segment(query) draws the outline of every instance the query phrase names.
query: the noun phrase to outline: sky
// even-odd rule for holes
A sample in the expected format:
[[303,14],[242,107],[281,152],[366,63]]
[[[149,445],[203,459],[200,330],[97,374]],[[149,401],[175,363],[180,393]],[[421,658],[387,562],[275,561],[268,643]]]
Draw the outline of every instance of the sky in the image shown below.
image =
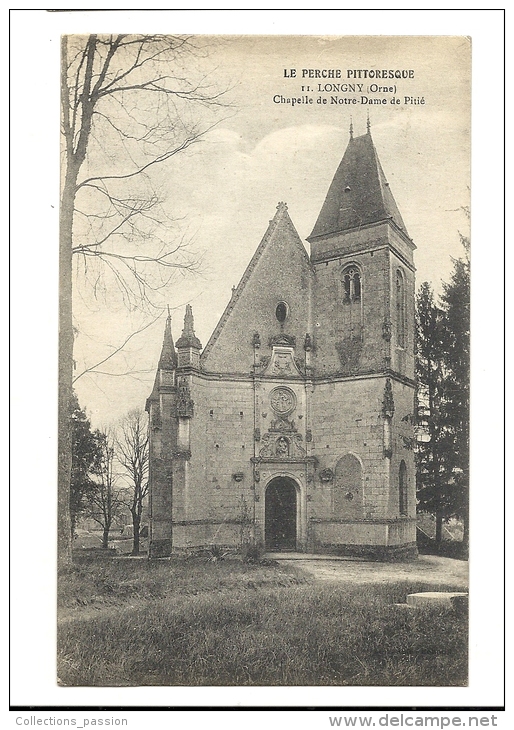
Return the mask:
[[[161,347],[166,305],[171,309],[175,340],[181,335],[185,303],[192,303],[197,334],[204,346],[274,214],[279,201],[285,201],[302,241],[310,234],[334,174],[348,142],[350,122],[356,136],[366,133],[368,112],[374,144],[409,233],[416,245],[417,282],[430,281],[437,293],[452,271],[452,259],[462,254],[458,231],[468,235],[469,222],[462,208],[469,207],[470,165],[470,41],[462,37],[383,37],[234,36],[217,38],[205,59],[195,59],[191,74],[204,73],[212,84],[226,91],[223,98],[227,106],[210,132],[199,143],[153,172],[154,183],[165,197],[164,209],[176,222],[166,233],[171,244],[183,236],[201,260],[200,274],[177,277],[162,295],[162,318],[136,336],[97,372],[79,376],[75,387],[95,426],[105,426],[135,407],[143,407],[150,392]],[[78,268],[75,278],[74,320],[77,331],[75,349],[76,375],[99,362],[153,317],[124,309],[112,289],[104,299],[93,297]],[[407,79],[359,79],[359,70],[406,70]],[[342,91],[329,84],[362,84]],[[342,104],[339,100],[356,98],[359,104]],[[387,103],[361,103],[363,96],[371,102],[380,99]],[[287,103],[295,97],[303,103]]]

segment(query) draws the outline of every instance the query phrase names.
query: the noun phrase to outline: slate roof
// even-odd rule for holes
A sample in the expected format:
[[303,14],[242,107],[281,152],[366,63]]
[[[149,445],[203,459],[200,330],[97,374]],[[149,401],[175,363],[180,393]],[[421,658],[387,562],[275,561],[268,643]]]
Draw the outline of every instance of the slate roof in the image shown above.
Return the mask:
[[403,233],[408,236],[407,230],[389,187],[378,157],[371,135],[368,130],[368,134],[350,139],[342,160],[336,172],[313,230],[307,240],[356,228],[388,219],[392,220]]

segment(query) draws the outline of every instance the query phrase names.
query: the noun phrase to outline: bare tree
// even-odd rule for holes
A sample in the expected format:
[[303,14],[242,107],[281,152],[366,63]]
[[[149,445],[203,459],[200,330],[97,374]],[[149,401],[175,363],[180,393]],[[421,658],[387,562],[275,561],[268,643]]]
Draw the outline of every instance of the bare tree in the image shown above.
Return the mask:
[[100,525],[103,531],[102,538],[102,546],[104,550],[108,548],[109,535],[114,521],[120,514],[125,505],[123,500],[124,492],[118,485],[120,475],[116,472],[115,445],[115,437],[111,428],[104,431],[96,430],[95,435],[98,445],[98,455],[97,462],[94,467],[95,487],[90,491],[88,499],[88,515]]
[[140,546],[139,540],[141,525],[141,518],[144,502],[148,492],[149,449],[147,415],[142,409],[136,409],[129,412],[125,418],[121,421],[116,442],[116,456],[125,471],[124,477],[129,485],[131,494],[128,506],[132,515],[133,529],[133,546],[132,555],[138,555]]
[[193,60],[208,53],[208,46],[188,37],[154,35],[64,36],[62,43],[61,88],[63,151],[60,217],[59,388],[58,552],[60,566],[67,566],[71,561],[69,498],[71,471],[71,428],[68,408],[72,395],[74,330],[72,312],[73,256],[81,262],[81,270],[95,296],[103,290],[109,294],[114,281],[127,307],[152,308],[152,295],[168,284],[170,273],[194,269],[195,261],[182,240],[169,244],[168,219],[159,194],[153,171],[199,141],[214,122],[206,112],[221,106],[220,93],[212,88],[196,69]]

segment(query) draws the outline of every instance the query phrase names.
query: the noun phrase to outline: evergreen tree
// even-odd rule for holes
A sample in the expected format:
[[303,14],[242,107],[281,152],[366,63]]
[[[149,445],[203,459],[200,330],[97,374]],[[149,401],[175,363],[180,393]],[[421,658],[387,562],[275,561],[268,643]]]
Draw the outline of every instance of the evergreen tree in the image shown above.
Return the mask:
[[70,501],[71,535],[75,533],[78,517],[85,511],[90,496],[95,487],[93,476],[99,457],[99,445],[95,433],[91,431],[91,425],[86,413],[80,406],[77,396],[73,391],[71,402],[72,444],[72,459]]
[[444,284],[439,306],[435,303],[433,291],[427,282],[421,285],[416,302],[416,356],[417,398],[416,417],[418,432],[416,448],[418,503],[418,510],[432,513],[436,519],[436,544],[442,541],[442,524],[451,517],[459,517],[464,523],[464,546],[468,546],[469,536],[468,501],[469,497],[470,335],[470,277],[469,240],[460,236],[466,253],[463,258],[453,260],[454,268],[449,282]]
[[417,485],[418,511],[432,513],[436,519],[436,544],[441,543],[443,521],[449,517],[451,512],[451,491],[449,486],[452,466],[449,451],[451,447],[445,416],[446,410],[445,334],[445,312],[434,302],[434,295],[429,283],[425,282],[421,285],[416,301],[416,372],[417,380],[416,419],[418,430],[418,438],[416,447]]
[[464,521],[464,545],[469,545],[469,460],[470,404],[470,276],[469,239],[461,235],[461,239],[464,249],[464,257],[453,260],[454,267],[449,283],[443,283],[443,292],[441,302],[445,317],[444,348],[444,362],[446,374],[446,397],[444,407],[444,416],[451,445],[452,469],[452,513]]

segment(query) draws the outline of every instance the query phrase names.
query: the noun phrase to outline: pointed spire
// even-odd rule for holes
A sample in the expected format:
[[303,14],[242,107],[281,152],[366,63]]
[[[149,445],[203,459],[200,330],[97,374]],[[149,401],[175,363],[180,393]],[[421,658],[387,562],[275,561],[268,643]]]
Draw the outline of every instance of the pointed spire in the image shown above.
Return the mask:
[[158,368],[164,370],[172,370],[176,368],[177,364],[177,355],[176,353],[171,330],[171,316],[168,306],[168,315],[166,322],[162,348],[161,355],[159,361]]
[[367,110],[367,133],[370,134],[370,119],[369,110]]
[[182,334],[177,343],[177,348],[191,347],[200,350],[202,346],[198,338],[196,337],[194,329],[194,319],[191,305],[187,303]]
[[382,409],[382,413],[383,417],[391,419],[393,417],[395,409],[391,380],[387,377],[385,385]]
[[348,144],[342,160],[334,176],[312,233],[307,240],[350,230],[374,223],[390,220],[407,235],[406,228],[382,169],[370,132],[370,123],[368,118],[368,133],[351,139]]
[[351,116],[350,119],[350,129],[349,127],[350,140],[353,140],[353,120]]
[[184,320],[184,326],[182,336],[188,337],[190,336],[194,336],[194,319],[191,305],[187,303],[186,310]]

